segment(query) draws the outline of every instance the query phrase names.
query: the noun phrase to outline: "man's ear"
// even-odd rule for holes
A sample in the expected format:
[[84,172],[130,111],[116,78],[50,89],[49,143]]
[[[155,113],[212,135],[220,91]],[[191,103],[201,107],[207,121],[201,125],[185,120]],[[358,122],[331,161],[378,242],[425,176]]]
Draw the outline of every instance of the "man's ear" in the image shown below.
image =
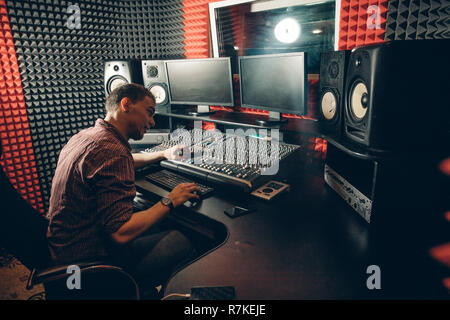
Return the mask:
[[130,106],[131,100],[129,98],[125,97],[121,99],[120,103],[120,107],[121,111],[126,113],[129,112],[130,108]]

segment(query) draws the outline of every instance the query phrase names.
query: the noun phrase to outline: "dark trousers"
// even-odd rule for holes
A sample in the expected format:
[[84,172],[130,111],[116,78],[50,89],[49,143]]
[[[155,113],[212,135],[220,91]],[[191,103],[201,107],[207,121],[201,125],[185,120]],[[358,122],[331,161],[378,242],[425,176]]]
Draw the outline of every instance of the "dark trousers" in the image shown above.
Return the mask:
[[113,259],[127,271],[135,277],[142,292],[151,291],[156,287],[160,285],[164,287],[170,276],[189,261],[195,258],[195,250],[192,245],[190,240],[179,231],[161,228],[161,223],[149,229],[142,235],[129,243],[114,250],[113,254]]

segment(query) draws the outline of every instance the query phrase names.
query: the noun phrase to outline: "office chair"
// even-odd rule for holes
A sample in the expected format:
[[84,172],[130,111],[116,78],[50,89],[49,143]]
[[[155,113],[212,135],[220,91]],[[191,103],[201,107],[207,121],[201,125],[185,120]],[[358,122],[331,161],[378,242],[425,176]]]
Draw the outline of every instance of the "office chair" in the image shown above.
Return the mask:
[[[1,188],[0,197],[2,209],[0,217],[0,245],[12,254],[31,271],[27,284],[27,289],[31,289],[34,285],[42,283],[45,289],[46,299],[84,299],[140,299],[140,291],[135,279],[121,268],[103,261],[79,261],[72,264],[79,267],[80,289],[72,288],[77,284],[73,270],[67,268],[71,265],[54,265],[51,260],[46,237],[46,232],[49,222],[26,202],[16,191],[5,174],[3,168],[0,163],[0,182]],[[2,148],[0,140],[0,158]],[[75,284],[68,286],[68,282]]]

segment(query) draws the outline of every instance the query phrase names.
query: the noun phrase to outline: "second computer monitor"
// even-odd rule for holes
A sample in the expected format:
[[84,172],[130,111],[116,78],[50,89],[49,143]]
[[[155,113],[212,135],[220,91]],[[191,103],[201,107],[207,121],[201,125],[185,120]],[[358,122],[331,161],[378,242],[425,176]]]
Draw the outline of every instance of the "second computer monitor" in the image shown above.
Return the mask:
[[222,106],[234,106],[234,100],[230,58],[208,58],[206,59],[194,59],[168,60],[165,62],[168,78],[169,88],[169,92],[171,104],[188,105],[198,105],[200,110],[201,106],[217,105]]
[[245,107],[262,109],[274,112],[302,115],[306,114],[307,104],[307,73],[306,54],[302,52],[294,53],[272,54],[265,55],[245,56],[239,57],[239,66],[241,97],[241,106]]

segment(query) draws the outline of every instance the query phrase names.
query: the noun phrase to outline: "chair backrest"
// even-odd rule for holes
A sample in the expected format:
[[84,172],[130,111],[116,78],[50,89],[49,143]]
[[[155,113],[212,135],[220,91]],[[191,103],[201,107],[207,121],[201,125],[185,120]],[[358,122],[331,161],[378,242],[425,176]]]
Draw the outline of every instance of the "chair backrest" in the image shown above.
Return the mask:
[[[44,268],[51,265],[51,261],[46,236],[48,221],[20,196],[10,182],[4,171],[2,166],[0,165],[0,242],[0,246],[4,248],[22,262],[28,269],[39,268]],[[0,158],[1,156],[1,142],[0,140]]]

